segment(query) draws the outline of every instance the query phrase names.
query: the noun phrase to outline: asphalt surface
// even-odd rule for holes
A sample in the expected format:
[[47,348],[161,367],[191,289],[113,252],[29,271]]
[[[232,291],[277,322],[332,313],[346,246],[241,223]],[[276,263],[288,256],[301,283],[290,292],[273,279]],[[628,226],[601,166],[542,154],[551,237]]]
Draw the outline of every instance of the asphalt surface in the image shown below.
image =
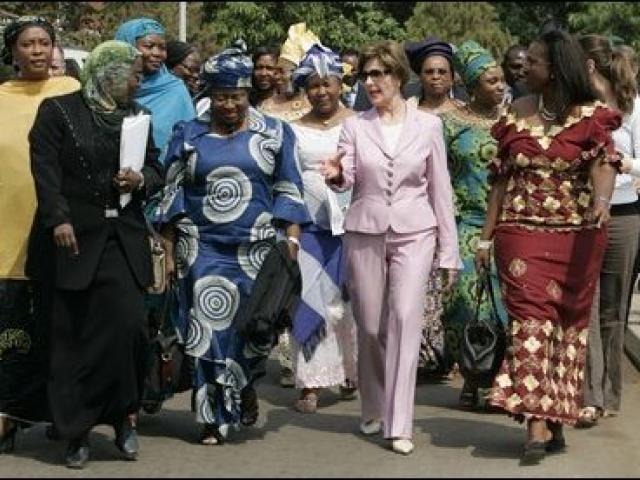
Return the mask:
[[43,426],[37,426],[18,435],[15,452],[0,456],[0,477],[211,477],[548,477],[640,477],[640,456],[637,449],[640,436],[640,373],[626,360],[622,413],[618,417],[601,419],[598,425],[588,430],[566,428],[568,452],[547,457],[537,466],[519,466],[519,457],[525,434],[524,427],[502,414],[465,412],[456,408],[461,378],[439,383],[423,383],[417,387],[414,436],[415,452],[409,456],[395,455],[381,437],[364,437],[358,433],[359,401],[340,401],[337,391],[326,391],[321,396],[317,414],[301,414],[290,408],[297,396],[296,390],[281,388],[277,383],[275,361],[269,361],[268,373],[259,386],[260,418],[257,426],[230,432],[230,441],[222,446],[202,446],[197,443],[199,430],[189,409],[190,394],[182,394],[168,401],[157,415],[141,415],[138,426],[141,448],[138,462],[123,461],[113,442],[113,431],[107,427],[96,427],[91,435],[91,460],[83,471],[65,469],[63,461],[66,442],[46,440]]

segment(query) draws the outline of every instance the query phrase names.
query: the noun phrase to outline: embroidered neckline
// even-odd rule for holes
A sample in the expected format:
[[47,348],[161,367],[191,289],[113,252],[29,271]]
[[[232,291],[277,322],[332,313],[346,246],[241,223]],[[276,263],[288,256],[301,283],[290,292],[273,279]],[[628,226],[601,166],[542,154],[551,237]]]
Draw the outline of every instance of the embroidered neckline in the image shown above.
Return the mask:
[[524,130],[528,130],[531,137],[534,138],[543,150],[547,150],[555,138],[561,133],[584,119],[592,116],[598,107],[608,108],[606,104],[598,100],[589,105],[581,105],[577,116],[569,115],[563,125],[552,125],[548,132],[545,133],[543,125],[532,125],[524,118],[517,118],[508,106],[505,106],[500,113],[499,121],[505,119],[505,126],[514,125],[518,133]]
[[497,118],[493,119],[485,118],[481,117],[466,109],[466,104],[464,104],[459,107],[442,113],[440,115],[443,121],[446,119],[450,119],[454,122],[467,126],[485,129],[489,129],[502,118],[502,112],[500,112]]

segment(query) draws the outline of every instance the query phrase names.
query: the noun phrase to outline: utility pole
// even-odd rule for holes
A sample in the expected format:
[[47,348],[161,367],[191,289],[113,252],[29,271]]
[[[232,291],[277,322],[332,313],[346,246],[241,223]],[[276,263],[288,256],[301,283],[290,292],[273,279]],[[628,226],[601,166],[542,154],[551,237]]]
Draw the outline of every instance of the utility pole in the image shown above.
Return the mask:
[[186,16],[187,2],[179,2],[179,40],[186,43],[187,14]]

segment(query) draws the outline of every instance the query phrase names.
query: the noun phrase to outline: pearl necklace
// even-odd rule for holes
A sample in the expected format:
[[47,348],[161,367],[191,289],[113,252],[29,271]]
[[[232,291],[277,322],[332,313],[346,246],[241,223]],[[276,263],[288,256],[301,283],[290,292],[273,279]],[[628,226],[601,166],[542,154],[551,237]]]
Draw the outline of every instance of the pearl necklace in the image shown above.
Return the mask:
[[541,117],[546,121],[551,122],[555,122],[557,118],[557,114],[546,109],[544,105],[543,96],[541,95],[539,96],[538,109]]

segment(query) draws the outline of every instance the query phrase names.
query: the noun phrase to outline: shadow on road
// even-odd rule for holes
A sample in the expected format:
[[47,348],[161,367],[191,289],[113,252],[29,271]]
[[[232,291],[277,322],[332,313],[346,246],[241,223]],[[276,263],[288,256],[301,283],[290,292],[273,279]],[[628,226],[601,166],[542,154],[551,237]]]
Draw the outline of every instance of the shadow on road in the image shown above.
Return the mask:
[[[512,459],[516,459],[520,457],[522,445],[526,435],[524,428],[510,427],[475,419],[445,418],[419,419],[415,421],[415,430],[421,430],[429,435],[431,444],[437,447],[457,449],[473,447],[471,455],[475,457]],[[472,412],[467,415],[474,415]]]

